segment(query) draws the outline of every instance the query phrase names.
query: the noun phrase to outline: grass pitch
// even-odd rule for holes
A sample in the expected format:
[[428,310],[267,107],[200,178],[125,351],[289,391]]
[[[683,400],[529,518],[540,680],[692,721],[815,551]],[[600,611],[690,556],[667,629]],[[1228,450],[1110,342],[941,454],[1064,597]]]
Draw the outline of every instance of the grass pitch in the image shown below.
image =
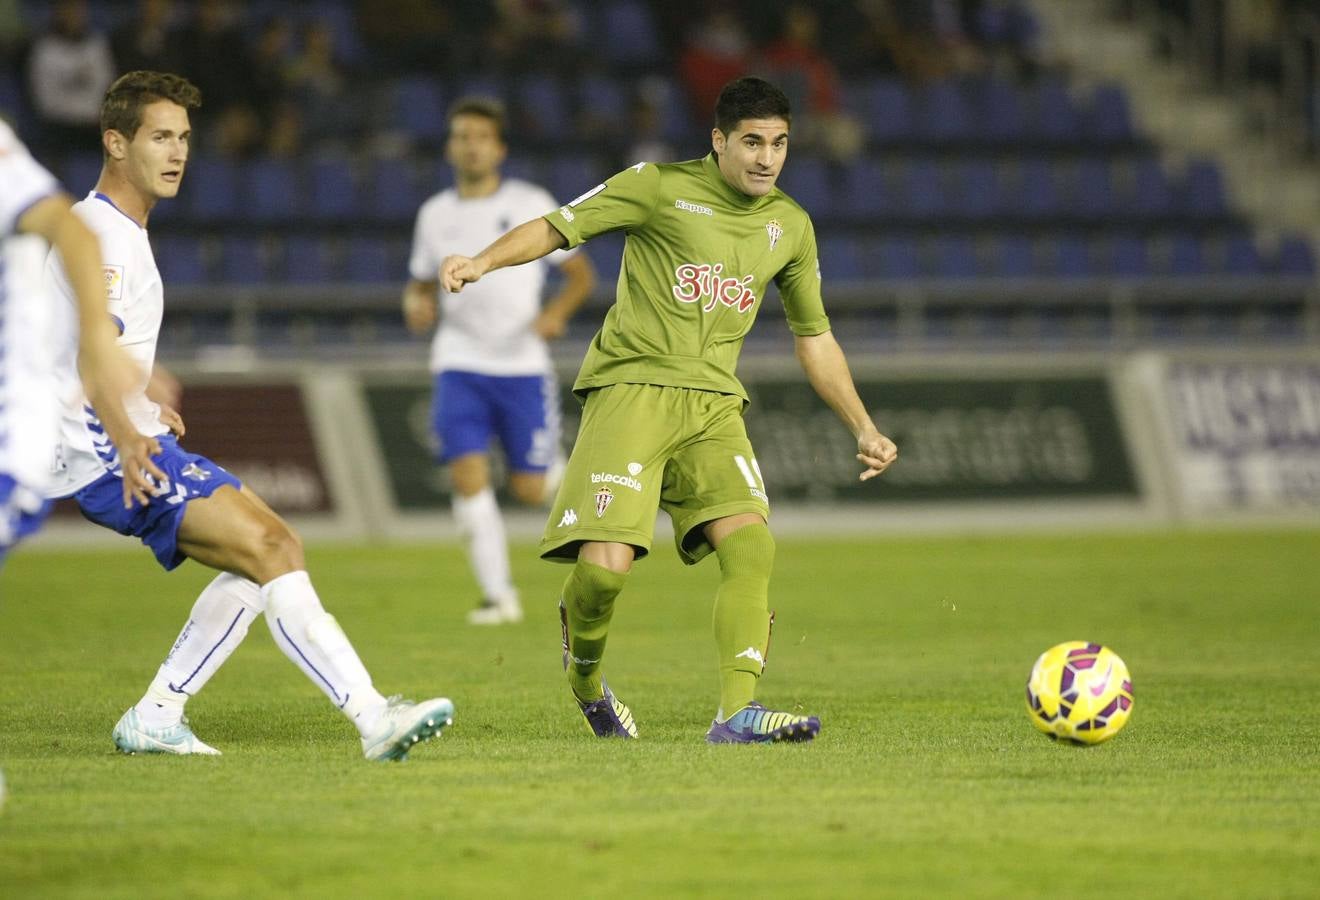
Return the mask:
[[[1320,655],[1316,647],[1320,532],[781,541],[771,603],[779,613],[761,698],[822,716],[823,732],[815,744],[711,748],[701,741],[717,700],[709,610],[718,573],[713,561],[685,570],[665,545],[638,567],[618,606],[605,672],[636,715],[643,739],[630,743],[593,740],[571,704],[560,670],[556,592],[565,572],[520,547],[515,564],[530,614],[524,625],[483,630],[462,624],[475,591],[456,547],[316,547],[309,553],[312,577],[386,693],[447,694],[458,704],[455,727],[399,765],[365,763],[354,731],[276,650],[262,623],[189,709],[196,732],[226,754],[218,758],[123,757],[114,752],[109,729],[145,687],[209,574],[192,564],[165,576],[145,552],[17,553],[0,576],[0,758],[12,795],[0,819],[0,895],[7,897],[314,897],[1039,896],[1060,894],[1168,897],[1315,896],[1320,874]],[[1093,749],[1053,744],[1030,727],[1022,690],[1033,659],[1054,642],[1081,638],[1109,643],[1132,668],[1137,704],[1125,732]]]

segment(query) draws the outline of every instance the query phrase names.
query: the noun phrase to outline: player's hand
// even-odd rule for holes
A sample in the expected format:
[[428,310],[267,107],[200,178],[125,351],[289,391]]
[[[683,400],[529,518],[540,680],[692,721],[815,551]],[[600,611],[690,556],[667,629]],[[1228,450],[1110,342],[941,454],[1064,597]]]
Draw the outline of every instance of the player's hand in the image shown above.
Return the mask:
[[134,501],[146,507],[158,485],[167,481],[167,475],[152,461],[152,456],[161,453],[161,448],[156,438],[143,435],[134,430],[131,434],[117,440],[112,437],[119,455],[123,477],[122,482],[124,509],[132,509]]
[[178,438],[183,438],[187,429],[181,416],[176,410],[169,406],[163,403],[159,405],[159,416],[161,423],[168,427],[169,431]]
[[898,451],[896,445],[887,437],[872,429],[865,432],[858,438],[858,453],[856,458],[868,467],[860,476],[860,480],[864,481],[879,475],[898,459]]
[[439,273],[439,280],[443,289],[451,293],[459,293],[467,283],[473,283],[480,279],[485,272],[474,259],[463,256],[455,255],[446,257],[441,265]]
[[564,317],[556,312],[547,309],[542,311],[533,323],[533,330],[541,339],[550,340],[560,338],[566,333],[567,323]]
[[438,316],[438,303],[437,298],[424,296],[413,292],[409,292],[404,295],[403,306],[403,313],[406,326],[410,331],[416,334],[426,334],[435,326]]

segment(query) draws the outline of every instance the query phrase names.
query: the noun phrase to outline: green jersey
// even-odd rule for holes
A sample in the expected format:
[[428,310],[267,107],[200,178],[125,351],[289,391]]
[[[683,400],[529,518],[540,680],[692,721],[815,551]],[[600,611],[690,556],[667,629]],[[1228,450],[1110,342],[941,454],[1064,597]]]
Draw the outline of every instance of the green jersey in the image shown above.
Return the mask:
[[620,229],[627,234],[615,300],[585,357],[573,390],[580,394],[611,384],[636,383],[702,389],[748,398],[735,373],[741,347],[771,280],[778,286],[792,333],[806,336],[826,332],[830,326],[822,305],[816,242],[810,218],[798,204],[777,188],[762,197],[749,197],[727,184],[712,154],[703,159],[671,164],[638,163],[545,217],[574,247],[599,234]]

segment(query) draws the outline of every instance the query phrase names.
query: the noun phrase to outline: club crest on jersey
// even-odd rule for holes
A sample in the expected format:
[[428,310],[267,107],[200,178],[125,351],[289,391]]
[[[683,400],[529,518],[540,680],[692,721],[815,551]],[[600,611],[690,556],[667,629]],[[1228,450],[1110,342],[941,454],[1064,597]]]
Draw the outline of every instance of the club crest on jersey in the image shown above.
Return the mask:
[[104,265],[103,270],[107,299],[114,301],[123,300],[123,293],[124,267],[119,265]]
[[682,303],[702,302],[702,311],[709,312],[721,304],[735,308],[741,313],[745,313],[756,304],[757,298],[750,286],[753,281],[753,275],[728,277],[723,276],[723,263],[709,264],[684,264],[677,267],[675,273],[678,284],[672,287],[673,296]]
[[769,240],[769,246],[771,251],[773,251],[783,234],[783,225],[776,219],[772,219],[766,223],[766,229]]
[[602,486],[594,493],[596,514],[599,519],[604,515],[609,506],[613,502],[614,496],[613,491],[607,486]]

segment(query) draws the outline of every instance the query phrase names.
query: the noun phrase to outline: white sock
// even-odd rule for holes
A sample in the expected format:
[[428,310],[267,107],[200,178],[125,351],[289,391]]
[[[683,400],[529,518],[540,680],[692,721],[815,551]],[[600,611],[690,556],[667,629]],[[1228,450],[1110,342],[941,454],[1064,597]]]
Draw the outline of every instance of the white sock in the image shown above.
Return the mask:
[[149,727],[162,728],[178,723],[188,699],[197,694],[244,639],[251,623],[264,609],[265,603],[259,587],[253,582],[230,573],[221,573],[202,591],[191,610],[189,618],[145,694],[136,706],[140,719]]
[[277,577],[260,588],[265,601],[267,623],[278,646],[331,700],[359,730],[364,737],[374,729],[388,703],[374,688],[370,676],[335,618],[324,610],[306,572],[299,570]]
[[484,597],[505,603],[517,603],[517,593],[513,586],[504,525],[493,489],[488,487],[468,498],[454,494],[453,508],[460,530],[467,538],[467,547],[470,564]]

